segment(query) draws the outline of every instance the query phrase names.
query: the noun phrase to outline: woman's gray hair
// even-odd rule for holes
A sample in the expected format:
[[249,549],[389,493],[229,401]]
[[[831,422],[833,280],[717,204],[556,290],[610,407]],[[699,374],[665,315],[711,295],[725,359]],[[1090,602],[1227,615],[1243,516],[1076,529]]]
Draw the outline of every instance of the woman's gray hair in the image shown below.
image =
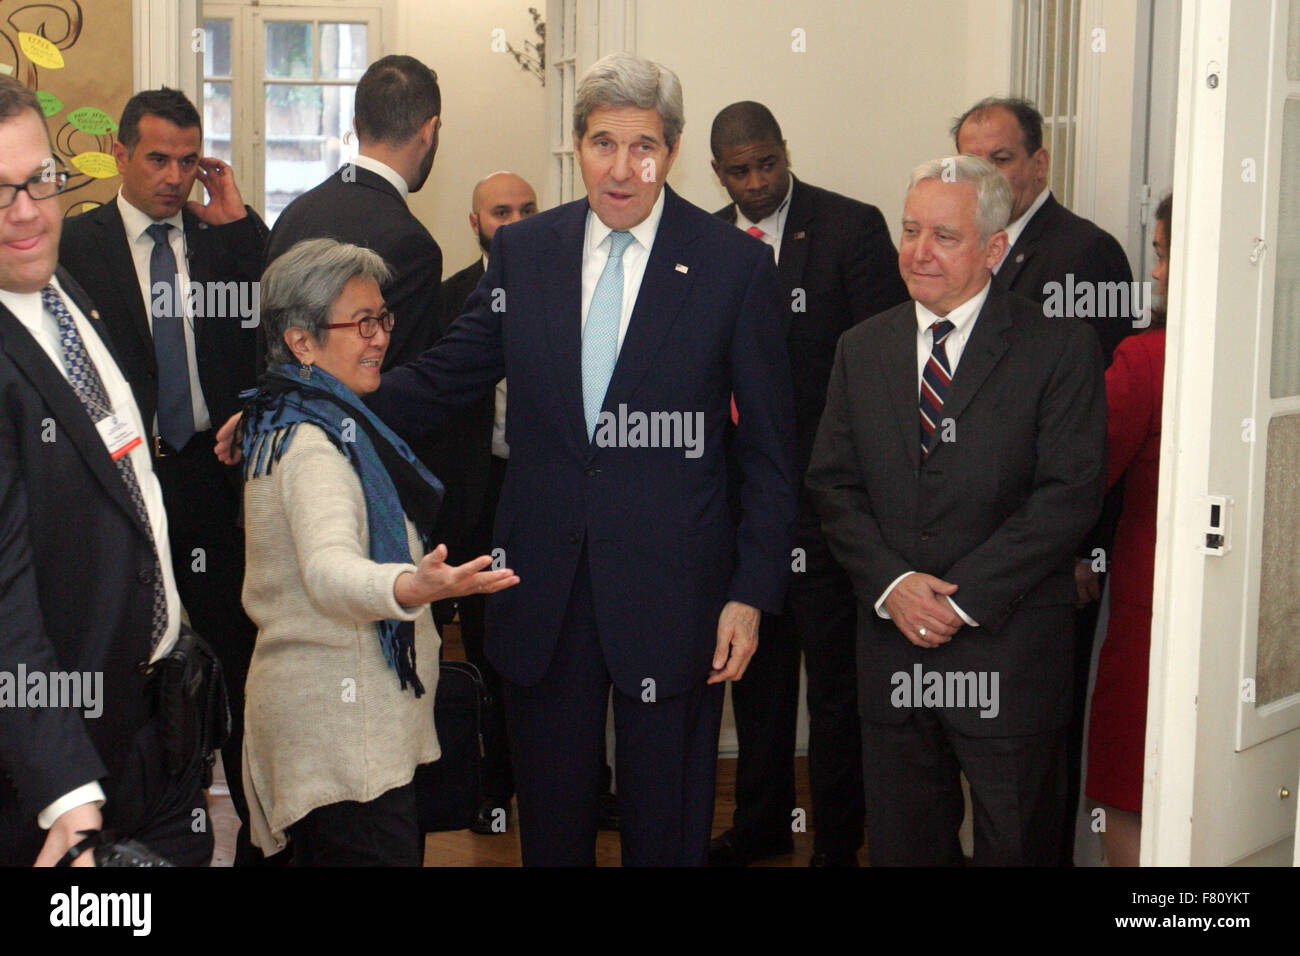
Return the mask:
[[983,158],[971,155],[958,155],[928,161],[916,167],[912,173],[908,188],[909,193],[920,182],[926,180],[938,180],[946,182],[970,182],[974,185],[977,199],[976,220],[980,244],[986,242],[994,233],[1005,228],[1008,223],[1013,203],[1010,187],[997,168]]
[[326,238],[299,241],[268,266],[260,281],[260,315],[266,338],[268,366],[294,361],[284,339],[285,330],[301,327],[320,343],[327,337],[330,310],[349,280],[358,276],[374,279],[381,287],[391,278],[391,272],[380,255],[372,250]]
[[639,58],[627,52],[617,52],[601,58],[583,75],[576,91],[574,105],[573,130],[580,139],[586,134],[588,118],[593,111],[603,107],[630,107],[656,110],[663,121],[665,145],[671,150],[677,143],[685,123],[681,84],[675,73],[657,63]]

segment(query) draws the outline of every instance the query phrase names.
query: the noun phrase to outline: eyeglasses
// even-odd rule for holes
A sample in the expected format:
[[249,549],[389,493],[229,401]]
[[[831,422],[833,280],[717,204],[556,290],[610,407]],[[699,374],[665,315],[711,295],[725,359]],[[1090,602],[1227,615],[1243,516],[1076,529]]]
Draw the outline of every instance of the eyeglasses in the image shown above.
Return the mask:
[[385,310],[377,316],[368,316],[355,322],[335,323],[324,324],[323,328],[330,329],[336,329],[348,327],[356,327],[360,336],[367,339],[375,336],[381,325],[385,332],[391,332],[395,324],[395,318],[390,311]]
[[59,170],[51,174],[42,172],[23,183],[15,184],[0,184],[0,209],[7,208],[17,200],[19,191],[26,191],[31,199],[35,201],[47,199],[66,191],[69,174],[66,170]]

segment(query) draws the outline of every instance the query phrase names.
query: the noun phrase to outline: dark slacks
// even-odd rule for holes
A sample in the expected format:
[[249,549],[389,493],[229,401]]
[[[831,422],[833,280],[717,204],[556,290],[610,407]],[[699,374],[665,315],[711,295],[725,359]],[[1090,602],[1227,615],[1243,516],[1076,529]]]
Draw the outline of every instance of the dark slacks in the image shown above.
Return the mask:
[[789,831],[795,802],[794,764],[801,643],[807,675],[807,702],[809,713],[809,768],[815,853],[841,857],[853,854],[862,847],[864,823],[862,762],[855,662],[857,604],[848,576],[835,561],[820,534],[815,532],[799,536],[807,567],[792,574],[783,615],[763,615],[758,648],[742,680],[731,685],[739,747],[733,825],[743,840],[760,840]]
[[1059,858],[1060,820],[1065,794],[1065,730],[1021,737],[972,737],[957,733],[933,710],[916,709],[900,726],[863,721],[862,734],[867,826],[870,860],[872,866],[960,866],[964,862],[958,836],[964,805],[959,774],[964,772],[970,785],[974,819],[974,861],[975,865],[1056,866]]
[[242,823],[237,862],[257,861],[261,856],[248,840],[248,810],[241,779],[245,684],[257,629],[243,611],[241,595],[244,569],[244,544],[239,522],[241,503],[237,476],[220,464],[212,453],[213,439],[210,432],[199,433],[180,453],[153,459],[167,511],[172,562],[180,596],[195,631],[212,647],[225,673],[232,720],[231,736],[222,750],[223,765],[233,805]]
[[[579,562],[554,657],[544,678],[531,688],[504,681],[508,731],[518,799],[522,859],[525,866],[594,866],[600,791],[599,777],[611,680],[601,649],[594,611],[590,576],[585,551]],[[648,702],[613,691],[620,815],[623,866],[705,866],[711,831],[723,684],[705,685],[702,674],[700,686],[675,697]]]
[[317,808],[288,828],[293,854],[291,866],[422,866],[424,838],[418,826],[415,788],[412,783],[386,791],[371,802],[344,801]]

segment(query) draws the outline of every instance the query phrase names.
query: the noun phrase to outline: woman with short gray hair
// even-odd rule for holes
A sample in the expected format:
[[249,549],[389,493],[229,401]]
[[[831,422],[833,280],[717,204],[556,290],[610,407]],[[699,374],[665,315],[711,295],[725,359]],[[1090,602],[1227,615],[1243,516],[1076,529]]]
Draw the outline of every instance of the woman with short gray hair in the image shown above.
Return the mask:
[[261,281],[261,318],[267,338],[268,369],[244,411],[242,439],[246,536],[245,610],[259,628],[246,687],[244,763],[252,842],[270,856],[293,842],[295,865],[420,865],[423,858],[413,783],[416,766],[439,758],[431,694],[437,682],[439,639],[428,604],[444,598],[497,591],[519,581],[510,570],[489,571],[487,554],[458,567],[447,566],[445,545],[429,548],[443,487],[361,400],[379,386],[380,368],[396,318],[385,308],[379,286],[391,273],[374,251],[324,238],[299,242],[269,266]]

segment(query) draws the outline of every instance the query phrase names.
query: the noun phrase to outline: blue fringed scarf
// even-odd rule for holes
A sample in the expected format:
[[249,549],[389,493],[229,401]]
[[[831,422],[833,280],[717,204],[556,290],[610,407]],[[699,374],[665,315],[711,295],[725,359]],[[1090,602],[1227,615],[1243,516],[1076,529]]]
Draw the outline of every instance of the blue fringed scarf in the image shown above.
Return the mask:
[[[299,366],[288,363],[272,367],[259,381],[259,388],[240,397],[247,397],[242,424],[243,480],[269,475],[290,444],[299,424],[305,421],[320,427],[356,470],[366,502],[370,559],[378,563],[412,563],[403,516],[414,523],[426,552],[431,547],[434,522],[445,489],[415,456],[405,443],[385,425],[345,385],[318,367],[311,367],[309,378],[300,377]],[[410,683],[417,698],[425,692],[416,672],[413,623],[391,619],[377,621],[378,635],[387,664],[396,670],[403,691]]]

